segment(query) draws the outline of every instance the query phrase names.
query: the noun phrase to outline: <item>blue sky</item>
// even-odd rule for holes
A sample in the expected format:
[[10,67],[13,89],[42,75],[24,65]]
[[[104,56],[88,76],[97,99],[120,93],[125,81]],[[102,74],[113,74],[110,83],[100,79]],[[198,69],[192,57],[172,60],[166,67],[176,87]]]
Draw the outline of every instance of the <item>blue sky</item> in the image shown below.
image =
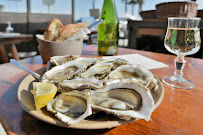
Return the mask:
[[[4,5],[5,8],[2,10],[5,12],[26,12],[26,0],[0,0],[0,5]],[[89,15],[89,9],[93,8],[92,7],[92,0],[75,0],[75,20],[81,19],[79,18],[82,17],[88,17]],[[63,14],[71,14],[71,0],[55,0],[55,4],[51,6],[50,7],[50,13]],[[36,13],[48,13],[48,6],[47,6],[43,4],[43,0],[31,0],[31,12]],[[150,10],[155,9],[155,5],[159,3],[173,1],[178,1],[176,0],[144,0],[144,2],[142,10]],[[122,4],[122,0],[115,0],[116,5],[117,9],[118,16],[120,16],[124,14],[125,12],[125,6],[123,2]],[[101,10],[103,4],[103,0],[95,0],[95,8],[97,8]],[[198,5],[198,9],[203,9],[203,0],[197,0]],[[138,16],[138,6],[135,6],[134,13],[135,16]],[[129,4],[128,9],[128,13],[131,14],[132,5],[131,7]],[[184,0],[177,0],[180,1],[186,1]]]

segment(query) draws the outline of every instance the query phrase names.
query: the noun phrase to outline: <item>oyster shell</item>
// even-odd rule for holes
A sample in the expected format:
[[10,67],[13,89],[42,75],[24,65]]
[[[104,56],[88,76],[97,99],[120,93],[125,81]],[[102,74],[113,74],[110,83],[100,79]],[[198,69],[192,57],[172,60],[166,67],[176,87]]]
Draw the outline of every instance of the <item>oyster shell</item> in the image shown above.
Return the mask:
[[101,64],[102,63],[112,63],[114,65],[113,70],[120,66],[121,65],[126,65],[127,63],[128,62],[124,59],[120,58],[116,58],[112,57],[114,58],[109,58],[101,59],[97,62]]
[[61,65],[66,63],[70,61],[76,60],[77,61],[83,62],[84,63],[88,65],[86,66],[90,66],[94,64],[98,61],[98,58],[89,58],[79,57],[79,55],[67,55],[63,56],[55,56],[51,57],[49,62],[48,62],[46,67],[47,69],[47,71],[52,68],[52,67]]
[[84,78],[89,77],[91,78],[102,79],[108,75],[110,73],[114,66],[114,64],[110,63],[97,63],[99,64],[95,64],[95,65],[90,67],[87,71],[81,74],[80,77]]
[[78,55],[67,55],[63,56],[54,56],[50,58],[50,62],[49,60],[46,66],[46,71],[47,71],[54,67],[54,66],[58,66],[63,64],[69,61],[71,61],[76,59],[80,56]]
[[136,64],[138,65],[123,65],[119,67],[115,70],[111,72],[108,76],[109,81],[108,81],[107,85],[114,83],[117,83],[121,81],[128,82],[136,82],[141,84],[149,88],[150,89],[156,90],[158,87],[157,80],[151,72],[143,66]]
[[89,98],[88,96],[84,96],[78,92],[74,91],[70,92],[65,92],[59,95],[50,102],[47,105],[47,110],[53,113],[54,113],[57,118],[65,123],[69,124],[73,124],[79,122],[79,121],[84,119],[88,116],[92,114],[91,104],[90,103]]
[[120,118],[125,120],[129,120],[131,118],[135,118],[148,120],[149,119],[154,108],[154,101],[151,94],[149,89],[137,83],[117,83],[119,84],[115,84],[109,85],[102,89],[96,90],[98,91],[93,92],[91,99],[92,108],[96,110],[103,111],[114,115]]
[[98,89],[103,87],[103,82],[100,80],[93,78],[77,78],[75,79],[69,80],[65,80],[59,83],[58,86],[58,91],[63,92],[75,90],[79,90],[92,89]]
[[121,65],[125,63],[127,63],[127,61],[125,59],[112,57],[110,58],[103,58],[98,61],[98,63],[118,63],[119,64],[120,62],[120,66]]
[[50,82],[57,83],[64,80],[73,78],[73,77],[86,70],[87,66],[83,63],[79,61],[74,60],[58,66],[56,66],[52,68],[48,71],[43,74],[42,78],[42,82]]
[[111,58],[109,59],[102,59],[98,60],[96,64],[91,67],[85,72],[80,75],[80,77],[84,78],[87,77],[93,78],[100,79],[100,80],[106,77],[111,71],[115,69],[119,66],[127,63],[127,61],[123,59],[119,58]]
[[55,65],[57,65],[55,66],[61,65],[69,61],[71,61],[76,59],[80,56],[78,55],[66,55],[64,56],[54,56],[50,58],[50,62]]
[[83,63],[88,67],[93,65],[100,59],[96,58],[89,58],[81,57],[75,60],[79,61]]

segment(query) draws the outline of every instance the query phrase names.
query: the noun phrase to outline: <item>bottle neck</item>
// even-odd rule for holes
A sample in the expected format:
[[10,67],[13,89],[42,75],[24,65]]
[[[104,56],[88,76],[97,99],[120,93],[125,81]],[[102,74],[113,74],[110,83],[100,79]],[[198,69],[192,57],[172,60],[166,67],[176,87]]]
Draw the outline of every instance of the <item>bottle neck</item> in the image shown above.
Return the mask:
[[117,12],[116,11],[115,0],[104,0],[102,11],[100,17],[100,19],[104,19],[106,22],[107,23],[110,21],[114,21],[118,22]]
[[114,0],[104,0],[103,7],[106,6],[108,6],[114,8],[115,2]]

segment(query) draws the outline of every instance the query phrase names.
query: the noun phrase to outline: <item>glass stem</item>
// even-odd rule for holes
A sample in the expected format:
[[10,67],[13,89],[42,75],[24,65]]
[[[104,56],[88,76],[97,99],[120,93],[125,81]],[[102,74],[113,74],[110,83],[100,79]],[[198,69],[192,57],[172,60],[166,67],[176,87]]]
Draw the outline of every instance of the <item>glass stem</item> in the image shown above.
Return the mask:
[[175,73],[174,71],[175,76],[181,76],[182,78],[183,74],[183,69],[186,63],[185,59],[184,61],[184,56],[176,56],[178,57],[174,60],[175,68]]

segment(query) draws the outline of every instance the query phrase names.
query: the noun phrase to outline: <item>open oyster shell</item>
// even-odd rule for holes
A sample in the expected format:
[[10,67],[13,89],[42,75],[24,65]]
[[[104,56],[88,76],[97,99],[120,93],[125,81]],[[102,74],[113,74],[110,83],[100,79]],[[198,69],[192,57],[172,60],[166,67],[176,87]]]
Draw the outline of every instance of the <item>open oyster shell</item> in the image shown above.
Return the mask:
[[75,60],[75,59],[79,58],[79,55],[67,55],[65,56],[54,56],[50,58],[50,62],[55,65],[57,65],[55,66],[61,65],[69,61]]
[[50,57],[50,61],[48,61],[46,67],[46,71],[47,71],[54,67],[54,66],[58,66],[66,63],[66,62],[74,60],[78,58],[80,56],[78,55],[66,55],[64,56],[56,56]]
[[59,95],[50,102],[47,105],[47,110],[53,113],[54,113],[57,118],[65,123],[70,124],[68,125],[73,124],[79,122],[79,121],[84,119],[88,116],[92,114],[92,111],[89,99],[89,97],[82,94],[78,92],[74,91],[70,92],[65,92]]
[[119,84],[115,84],[109,85],[102,89],[96,90],[98,91],[93,92],[91,99],[92,108],[96,110],[103,111],[107,113],[112,114],[120,118],[125,120],[129,120],[131,118],[135,118],[149,120],[149,119],[154,108],[154,101],[151,94],[149,89],[139,84],[135,83],[117,83]]
[[88,70],[80,75],[80,77],[84,78],[89,77],[91,78],[102,79],[108,75],[111,71],[114,65],[111,63],[101,63],[96,64],[88,69]]
[[119,58],[107,58],[103,59],[98,60],[97,64],[98,63],[101,63],[99,64],[104,63],[113,63],[114,65],[114,66],[113,70],[117,68],[118,66],[127,64],[127,61],[125,59]]
[[85,64],[86,64],[87,67],[94,65],[99,59],[97,58],[89,58],[81,57],[77,59],[76,60],[81,62]]
[[50,82],[57,83],[64,80],[73,78],[73,77],[86,70],[87,66],[87,65],[79,61],[75,60],[74,60],[58,66],[56,66],[52,68],[48,71],[43,74],[42,78],[42,82]]
[[136,64],[138,65],[123,65],[119,67],[113,71],[108,75],[108,79],[107,85],[115,83],[124,82],[136,82],[141,84],[149,88],[154,90],[158,89],[157,79],[154,76],[150,71],[143,66]]
[[87,77],[93,78],[100,79],[100,80],[106,77],[111,71],[115,69],[119,66],[127,63],[127,61],[123,59],[117,58],[112,58],[110,59],[102,59],[98,60],[96,64],[92,66],[85,72],[80,75],[80,77],[84,78]]
[[93,89],[91,90],[102,88],[103,86],[103,81],[93,78],[78,78],[70,80],[65,80],[59,83],[58,86],[58,91],[63,92],[65,92],[74,90],[78,90]]

